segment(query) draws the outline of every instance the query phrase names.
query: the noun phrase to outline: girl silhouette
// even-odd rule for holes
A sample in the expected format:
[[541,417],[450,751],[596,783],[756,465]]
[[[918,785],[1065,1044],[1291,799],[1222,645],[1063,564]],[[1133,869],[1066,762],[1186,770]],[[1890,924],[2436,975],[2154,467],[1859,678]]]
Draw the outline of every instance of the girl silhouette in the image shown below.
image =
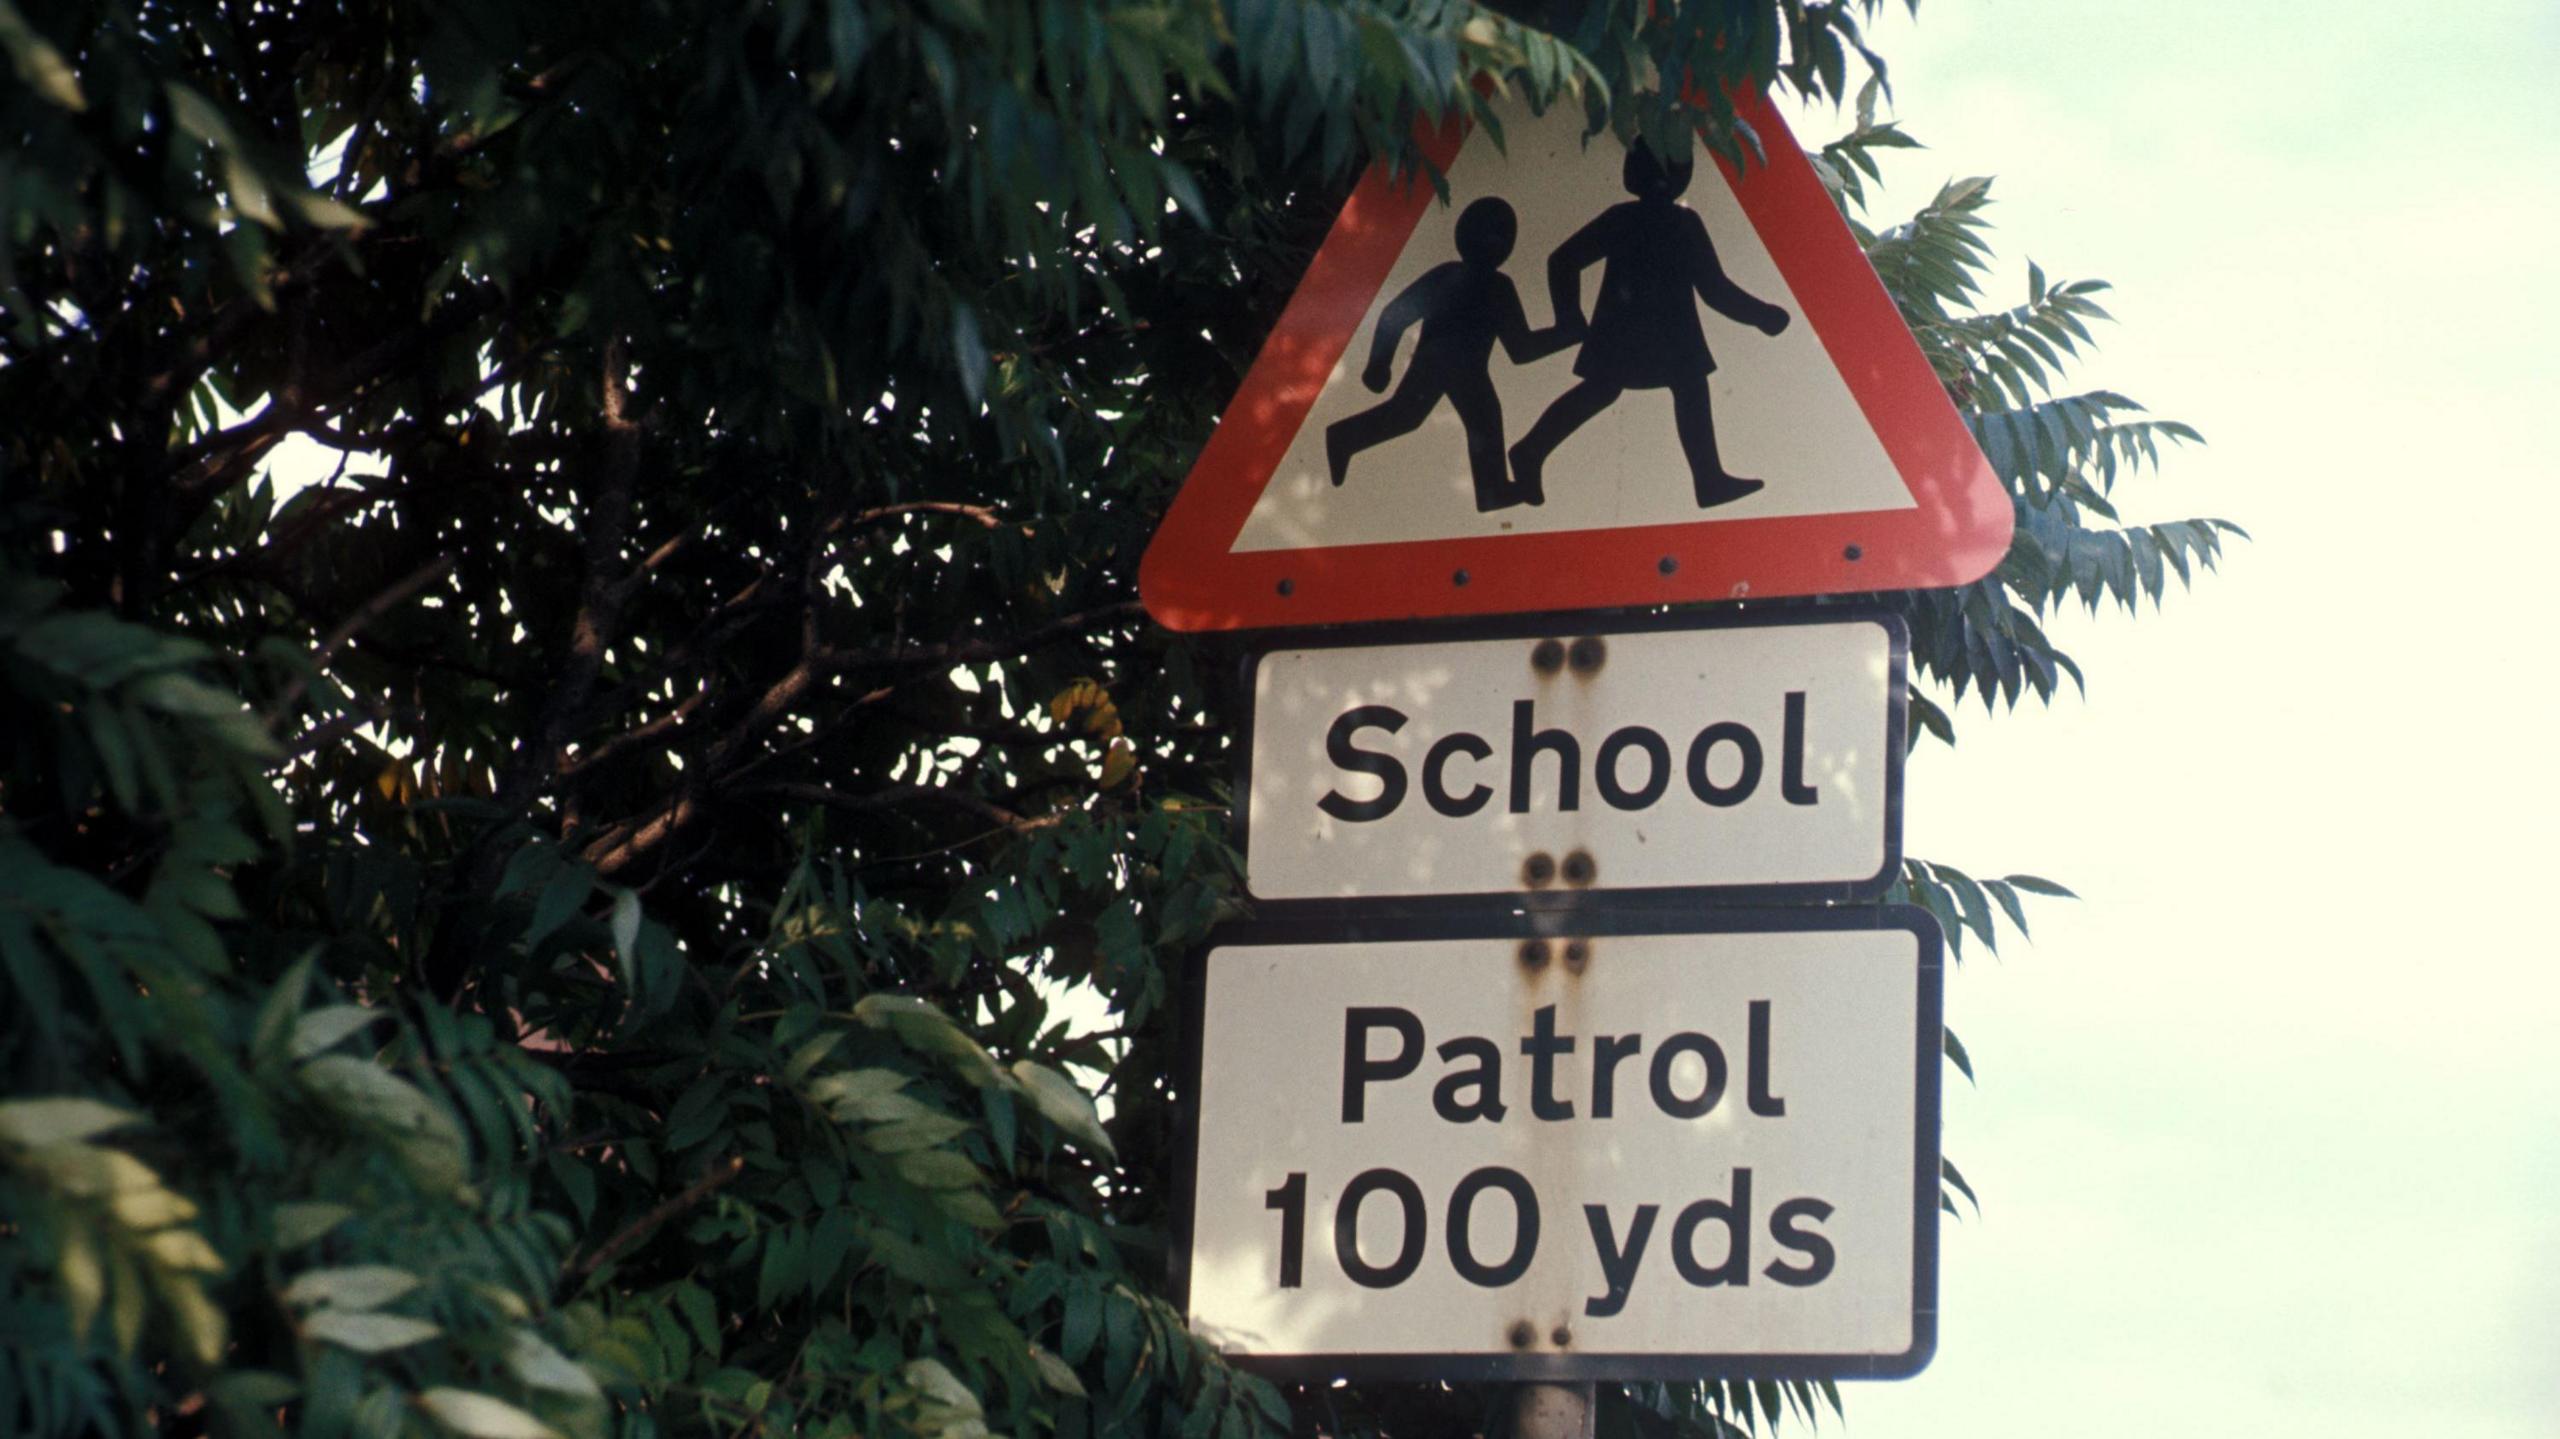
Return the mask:
[[[1548,280],[1557,327],[1583,339],[1573,368],[1579,383],[1555,399],[1509,454],[1516,490],[1526,503],[1542,503],[1542,466],[1559,444],[1628,389],[1667,389],[1700,508],[1730,503],[1763,488],[1763,481],[1729,475],[1718,452],[1707,380],[1715,365],[1698,321],[1695,300],[1774,338],[1790,323],[1788,311],[1746,293],[1723,272],[1701,218],[1675,202],[1693,176],[1690,161],[1665,166],[1641,142],[1628,150],[1621,179],[1632,200],[1609,208],[1558,247],[1548,260]],[[1586,326],[1580,298],[1580,272],[1605,261],[1597,305]]]

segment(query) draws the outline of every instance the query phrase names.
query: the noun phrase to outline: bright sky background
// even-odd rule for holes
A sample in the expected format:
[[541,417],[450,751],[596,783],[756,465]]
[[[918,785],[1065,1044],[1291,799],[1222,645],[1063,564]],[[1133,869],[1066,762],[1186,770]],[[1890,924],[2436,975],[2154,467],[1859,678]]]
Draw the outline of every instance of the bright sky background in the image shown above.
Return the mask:
[[[1932,148],[1889,160],[1886,217],[1906,213],[1951,175],[1996,174],[2000,301],[2022,298],[2024,262],[2116,284],[2101,353],[2079,376],[2197,425],[2211,443],[2124,492],[2138,517],[2227,516],[2257,537],[2163,613],[2058,626],[2091,677],[2090,698],[1995,718],[1967,709],[1958,752],[1924,747],[1908,781],[1907,852],[1987,874],[2024,870],[2062,880],[2086,898],[2032,909],[2038,942],[1968,959],[1948,999],[1981,1081],[1950,1093],[1945,1146],[1983,1197],[1983,1215],[1944,1225],[1941,1344],[1933,1367],[1911,1382],[1848,1387],[1849,1439],[2286,1436],[2547,1439],[2560,1433],[2560,924],[2551,904],[2560,805],[2549,589],[2560,489],[2549,438],[2560,397],[2560,293],[2552,237],[2560,228],[2560,8],[2545,0],[2303,5],[2101,0],[1937,0],[1877,26],[1906,126]],[[1827,114],[1800,127],[1809,141],[1845,127]]]

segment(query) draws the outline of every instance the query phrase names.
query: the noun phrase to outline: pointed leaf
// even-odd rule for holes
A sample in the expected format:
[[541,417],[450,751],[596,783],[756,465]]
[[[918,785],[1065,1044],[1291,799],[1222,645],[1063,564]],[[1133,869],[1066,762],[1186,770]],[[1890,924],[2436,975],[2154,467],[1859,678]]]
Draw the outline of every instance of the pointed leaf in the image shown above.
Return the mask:
[[304,1319],[302,1329],[304,1336],[370,1355],[410,1346],[439,1336],[444,1331],[436,1324],[409,1316],[365,1310],[342,1310],[324,1307]]
[[1011,1073],[1035,1107],[1050,1122],[1073,1139],[1107,1157],[1117,1154],[1092,1102],[1082,1089],[1057,1071],[1026,1059],[1014,1063]]
[[448,1429],[471,1439],[558,1439],[556,1431],[525,1411],[485,1394],[441,1386],[425,1390],[417,1397],[416,1405]]

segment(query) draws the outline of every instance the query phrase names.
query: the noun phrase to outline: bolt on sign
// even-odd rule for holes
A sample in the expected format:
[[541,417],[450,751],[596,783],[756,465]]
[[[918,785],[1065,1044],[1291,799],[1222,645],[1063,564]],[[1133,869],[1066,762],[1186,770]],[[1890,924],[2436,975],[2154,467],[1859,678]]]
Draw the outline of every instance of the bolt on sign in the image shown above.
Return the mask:
[[1925,910],[1892,908],[1404,917],[1324,925],[1287,921],[1232,927],[1193,958],[1194,1052],[1187,1067],[1188,1168],[1175,1280],[1195,1331],[1234,1357],[1289,1377],[1548,1379],[1746,1377],[1903,1377],[1923,1367],[1934,1345],[1941,997],[1941,936]]
[[1444,205],[1427,179],[1374,167],[1355,190],[1188,476],[1141,564],[1141,596],[1159,622],[1186,631],[1602,608],[1957,585],[1987,574],[2009,547],[2013,505],[1815,172],[1763,95],[1736,105],[1763,143],[1765,159],[1739,170],[1718,159],[1672,161],[1585,131],[1579,107],[1503,114],[1502,137],[1456,124],[1422,141],[1449,187]]
[[1376,631],[1281,640],[1250,659],[1252,707],[1239,828],[1248,890],[1258,902],[1390,900],[1420,904],[1495,897],[1536,906],[1577,902],[1602,893],[1719,891],[1719,897],[1855,899],[1880,896],[1899,871],[1907,635],[1897,615],[1845,611],[1742,618],[1663,617],[1562,636],[1521,624],[1413,627],[1427,642],[1375,643]]

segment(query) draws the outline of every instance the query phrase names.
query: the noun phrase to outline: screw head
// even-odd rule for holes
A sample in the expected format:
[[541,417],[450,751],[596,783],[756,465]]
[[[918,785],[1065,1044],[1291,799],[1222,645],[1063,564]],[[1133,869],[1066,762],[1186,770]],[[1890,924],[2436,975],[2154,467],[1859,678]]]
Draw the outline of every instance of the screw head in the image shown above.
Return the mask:
[[1861,560],[1863,556],[1862,546],[1851,544],[1844,549],[1844,556],[1846,560],[1853,562]]
[[1294,594],[1294,580],[1290,578],[1282,578],[1277,582],[1276,591],[1281,597],[1288,597]]
[[1509,1328],[1507,1336],[1510,1345],[1517,1349],[1526,1349],[1534,1344],[1536,1337],[1534,1326],[1525,1318],[1514,1322]]
[[1586,851],[1576,849],[1566,857],[1562,865],[1562,876],[1567,884],[1577,887],[1588,886],[1596,878],[1596,863]]
[[1550,960],[1550,946],[1546,940],[1533,938],[1521,942],[1518,951],[1518,960],[1523,967],[1534,971],[1544,968]]
[[1585,674],[1594,673],[1605,664],[1607,656],[1606,642],[1596,636],[1585,636],[1573,640],[1569,652],[1569,664],[1576,673]]
[[1556,864],[1552,856],[1544,852],[1534,852],[1524,861],[1522,873],[1524,881],[1529,888],[1540,888],[1551,882],[1555,876]]
[[1566,943],[1563,956],[1565,967],[1571,972],[1579,974],[1587,967],[1590,957],[1590,946],[1586,940],[1576,939]]
[[1679,563],[1676,557],[1664,556],[1657,563],[1658,573],[1666,577],[1673,575],[1679,570]]
[[1565,662],[1565,647],[1561,641],[1553,638],[1539,640],[1533,648],[1530,660],[1533,670],[1542,675],[1551,675],[1560,670]]
[[1469,572],[1463,568],[1453,572],[1452,579],[1453,585],[1462,587],[1468,584],[1471,578]]

